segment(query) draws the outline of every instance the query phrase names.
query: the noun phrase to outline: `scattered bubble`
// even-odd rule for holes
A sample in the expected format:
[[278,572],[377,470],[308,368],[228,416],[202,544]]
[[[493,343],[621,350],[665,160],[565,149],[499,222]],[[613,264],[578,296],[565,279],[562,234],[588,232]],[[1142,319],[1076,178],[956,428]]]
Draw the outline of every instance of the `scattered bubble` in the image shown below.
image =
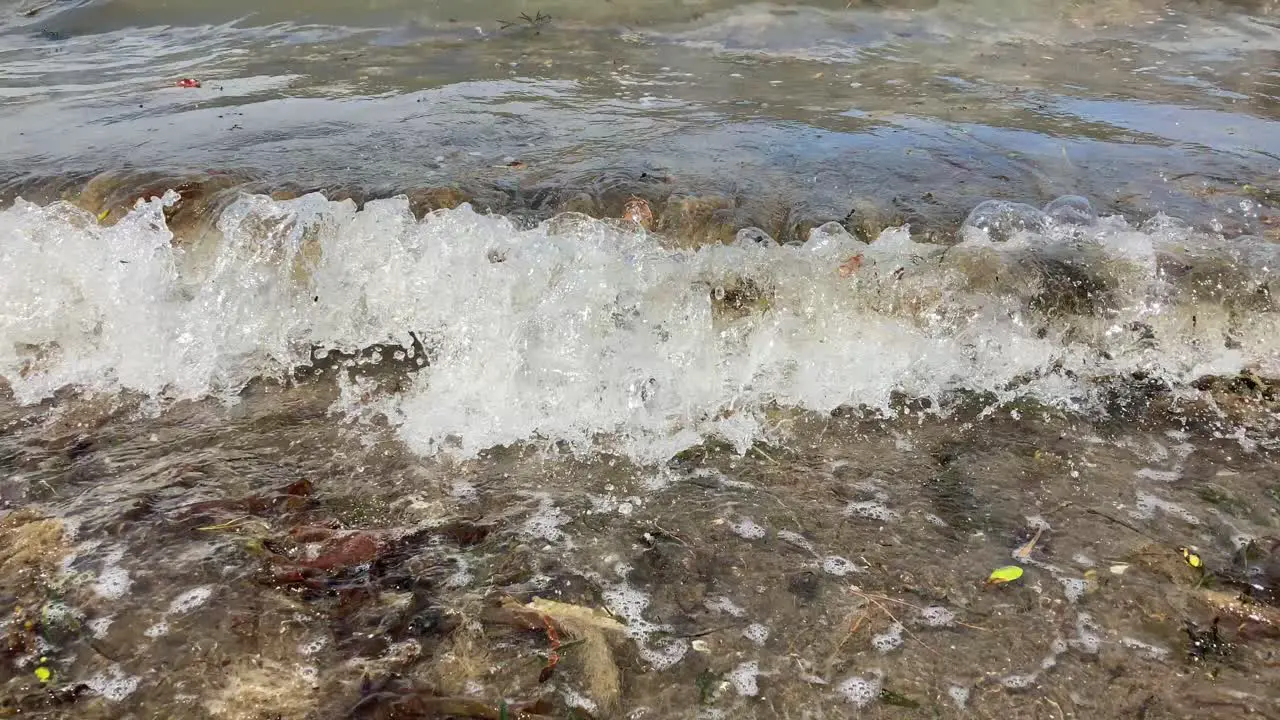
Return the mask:
[[948,689],[948,693],[953,703],[958,709],[963,710],[966,708],[970,695],[970,689],[962,686],[954,685]]
[[759,646],[763,646],[771,634],[768,627],[759,623],[752,623],[745,628],[742,635],[749,640]]
[[118,702],[123,700],[133,693],[139,685],[140,678],[128,675],[117,665],[113,665],[106,670],[86,680],[85,684],[91,691],[107,700]]
[[1077,617],[1076,628],[1077,636],[1069,642],[1070,646],[1086,654],[1098,654],[1103,641],[1097,633],[1098,627],[1089,614],[1081,612]]
[[755,523],[751,518],[743,517],[737,522],[730,525],[730,528],[738,535],[746,539],[753,540],[764,538],[766,534],[766,529]]
[[562,686],[561,691],[564,697],[566,705],[572,708],[577,708],[593,714],[597,712],[597,704],[589,698],[576,690],[566,686]]
[[306,665],[295,665],[298,676],[312,687],[317,687],[319,683],[319,671],[317,667]]
[[88,622],[88,627],[95,638],[100,639],[106,637],[110,627],[114,621],[114,616],[108,616],[100,618],[96,618]]
[[740,664],[728,673],[727,678],[739,695],[753,697],[759,694],[759,690],[757,678],[760,673],[758,661],[748,661]]
[[724,613],[734,617],[745,617],[745,610],[736,604],[730,599],[724,596],[715,597],[704,600],[704,606],[711,611]]
[[197,608],[206,603],[211,596],[213,589],[209,586],[201,586],[189,590],[183,593],[173,600],[170,606],[169,614],[185,614]]
[[1076,603],[1085,593],[1087,589],[1087,583],[1084,579],[1076,578],[1058,578],[1064,589],[1064,594],[1069,603]]
[[616,616],[622,618],[626,626],[627,635],[637,642],[640,656],[658,671],[664,670],[676,664],[686,655],[689,648],[688,640],[681,638],[671,638],[655,643],[649,638],[655,632],[667,630],[666,626],[654,623],[644,618],[643,614],[650,602],[648,595],[627,585],[623,584],[607,588],[601,595],[607,609]]
[[817,551],[813,544],[801,534],[788,530],[778,530],[777,535],[780,539],[803,549],[813,555],[817,555]]
[[852,502],[847,505],[844,512],[845,516],[856,516],[883,522],[892,522],[898,518],[897,513],[889,509],[883,502],[869,500]]
[[903,643],[903,639],[902,635],[904,628],[900,623],[894,622],[884,633],[873,636],[871,642],[873,647],[881,653],[887,653],[900,647]]
[[1037,679],[1037,675],[1010,675],[1001,679],[1001,684],[1005,687],[1011,690],[1023,690],[1029,688],[1034,685]]
[[1134,472],[1136,477],[1162,483],[1172,483],[1180,479],[1182,474],[1180,471],[1172,470],[1160,470],[1149,468],[1144,468]]
[[566,537],[560,527],[570,522],[570,518],[554,505],[549,497],[540,497],[539,507],[524,523],[523,527],[525,534],[551,542],[558,542]]
[[640,643],[639,650],[639,656],[657,671],[661,671],[671,668],[681,661],[687,653],[689,648],[689,640],[681,639],[668,639],[659,642],[645,641]]
[[1024,516],[1028,527],[1032,530],[1040,530],[1047,531],[1052,530],[1051,525],[1040,515],[1033,515],[1029,516]]
[[125,569],[113,564],[108,564],[98,576],[92,587],[95,593],[104,598],[113,600],[118,599],[127,594],[132,584],[132,580],[129,574]]
[[456,480],[452,483],[449,494],[459,502],[467,504],[474,503],[479,501],[479,490],[472,484],[462,480]]
[[838,556],[829,556],[822,559],[822,570],[828,574],[838,577],[842,577],[854,573],[858,572],[862,569],[851,561],[845,558]]
[[474,580],[474,576],[470,571],[470,565],[466,558],[461,556],[453,556],[452,559],[456,567],[455,571],[446,579],[445,583],[447,587],[454,588],[462,588],[471,584]]
[[882,686],[882,681],[880,677],[873,676],[869,678],[854,676],[843,681],[836,689],[852,705],[857,708],[864,708],[879,697]]
[[327,644],[327,638],[319,637],[310,641],[303,643],[298,646],[298,653],[305,656],[311,656],[320,652]]
[[949,627],[954,623],[955,617],[955,613],[946,607],[940,606],[929,606],[924,608],[920,612],[920,616],[922,621],[926,626],[936,628],[945,627]]
[[1148,493],[1138,492],[1134,510],[1129,514],[1136,519],[1142,519],[1146,520],[1154,518],[1156,510],[1177,516],[1189,524],[1194,525],[1199,525],[1201,520],[1181,506]]
[[1169,650],[1165,648],[1149,644],[1130,637],[1122,637],[1119,642],[1122,646],[1136,651],[1139,656],[1145,659],[1156,661],[1161,661],[1166,659],[1169,654]]

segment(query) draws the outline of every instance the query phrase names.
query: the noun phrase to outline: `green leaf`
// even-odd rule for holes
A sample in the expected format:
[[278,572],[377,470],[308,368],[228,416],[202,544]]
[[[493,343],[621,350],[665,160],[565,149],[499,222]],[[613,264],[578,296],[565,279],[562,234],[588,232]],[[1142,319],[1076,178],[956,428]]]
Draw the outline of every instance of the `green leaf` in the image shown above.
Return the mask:
[[1020,566],[1014,565],[997,568],[992,571],[987,580],[988,584],[1002,584],[1014,581],[1022,577],[1024,571]]

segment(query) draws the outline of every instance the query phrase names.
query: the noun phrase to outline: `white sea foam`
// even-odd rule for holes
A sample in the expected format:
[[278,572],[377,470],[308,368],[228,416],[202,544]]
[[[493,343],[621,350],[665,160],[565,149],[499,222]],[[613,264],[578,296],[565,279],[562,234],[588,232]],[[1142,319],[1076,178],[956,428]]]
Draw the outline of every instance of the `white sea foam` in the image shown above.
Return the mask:
[[[672,252],[655,236],[569,215],[527,230],[463,207],[414,220],[404,197],[370,202],[362,209],[313,194],[284,202],[249,194],[230,205],[218,219],[218,234],[197,252],[172,247],[160,199],[142,204],[110,228],[67,203],[42,207],[22,201],[0,212],[0,375],[21,402],[36,402],[71,384],[108,392],[132,390],[164,402],[211,395],[229,400],[254,376],[278,376],[313,361],[313,348],[351,352],[387,343],[422,367],[398,394],[369,397],[348,387],[333,409],[363,420],[383,415],[416,452],[471,457],[494,445],[553,439],[584,453],[604,446],[643,462],[660,461],[713,435],[743,450],[767,436],[761,410],[775,403],[824,413],[847,403],[889,410],[892,393],[935,397],[960,386],[1074,406],[1090,402],[1089,378],[1138,371],[1176,384],[1249,365],[1262,375],[1280,373],[1278,313],[1264,307],[1238,328],[1220,306],[1185,307],[1191,301],[1157,265],[1158,252],[1185,262],[1222,255],[1248,279],[1237,285],[1253,299],[1280,265],[1280,246],[1244,239],[1229,244],[1167,221],[1134,228],[1115,217],[1082,225],[1056,221],[1052,207],[1031,219],[988,205],[972,223],[1019,225],[1016,233],[973,232],[951,249],[914,242],[906,229],[893,228],[866,245],[829,223],[799,247],[737,243]],[[1108,311],[1042,319],[1034,308],[1048,288],[1040,258],[1072,257],[1100,276]],[[743,278],[767,294],[767,312],[722,318],[714,292]],[[843,278],[836,268],[855,252],[865,256],[859,272]],[[1154,333],[1159,345],[1135,340],[1138,325]]]

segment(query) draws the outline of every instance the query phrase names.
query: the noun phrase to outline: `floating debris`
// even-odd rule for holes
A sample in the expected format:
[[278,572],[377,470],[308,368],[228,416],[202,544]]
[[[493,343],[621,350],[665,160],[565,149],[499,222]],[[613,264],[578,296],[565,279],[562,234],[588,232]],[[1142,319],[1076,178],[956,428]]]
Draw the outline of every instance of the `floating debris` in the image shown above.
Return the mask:
[[986,581],[988,585],[1000,585],[1015,581],[1022,577],[1024,570],[1019,566],[1006,566],[993,570]]

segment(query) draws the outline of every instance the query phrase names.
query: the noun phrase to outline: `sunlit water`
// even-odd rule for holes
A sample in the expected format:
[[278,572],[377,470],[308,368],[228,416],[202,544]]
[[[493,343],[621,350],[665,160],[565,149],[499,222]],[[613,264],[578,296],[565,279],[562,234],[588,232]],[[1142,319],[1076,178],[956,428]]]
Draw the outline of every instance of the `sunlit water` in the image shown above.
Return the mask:
[[[1276,482],[1280,229],[1280,31],[1271,4],[1001,3],[468,2],[272,5],[137,2],[18,3],[0,23],[0,500],[0,597],[6,625],[0,709],[37,717],[343,718],[348,717],[892,717],[1205,717],[1275,711],[1280,485]],[[1006,586],[983,584],[992,569],[1015,563],[1025,574]],[[539,597],[582,607],[524,605]]]

